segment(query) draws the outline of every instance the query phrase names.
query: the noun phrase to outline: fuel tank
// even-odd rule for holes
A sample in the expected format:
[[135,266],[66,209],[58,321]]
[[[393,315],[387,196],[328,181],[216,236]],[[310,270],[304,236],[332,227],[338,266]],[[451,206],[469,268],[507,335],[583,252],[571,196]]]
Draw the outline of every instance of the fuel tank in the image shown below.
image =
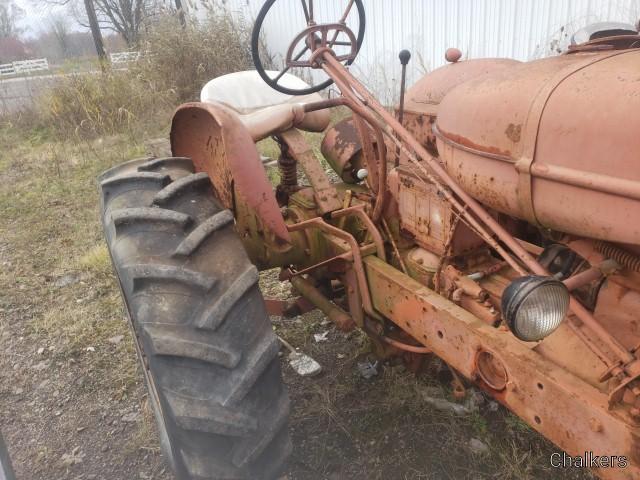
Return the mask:
[[434,129],[439,157],[448,171],[475,199],[496,210],[526,220],[541,227],[582,236],[635,245],[640,244],[640,49],[581,51],[525,63],[513,63],[466,81],[447,92],[439,105]]
[[[489,59],[474,59],[461,62],[451,63],[437,69],[424,76],[410,88],[406,92],[404,108],[403,124],[430,153],[437,155],[436,140],[432,127],[435,121],[440,103],[449,91],[461,84],[477,77],[521,63],[516,60],[491,58]],[[401,163],[406,163],[406,159],[401,158]],[[393,152],[395,150],[392,146],[389,150]]]
[[459,85],[481,76],[520,64],[517,60],[502,58],[487,58],[485,59],[474,59],[451,63],[436,69],[423,77],[407,90],[404,107],[405,115],[413,112],[435,116],[437,115],[439,105],[447,94],[454,88]]

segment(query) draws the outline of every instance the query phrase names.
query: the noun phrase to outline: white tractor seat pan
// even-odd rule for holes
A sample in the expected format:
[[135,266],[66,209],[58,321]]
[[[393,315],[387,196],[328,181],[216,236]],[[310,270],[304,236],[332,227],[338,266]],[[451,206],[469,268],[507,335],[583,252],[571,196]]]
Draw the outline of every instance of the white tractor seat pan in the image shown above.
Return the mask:
[[[327,109],[307,113],[303,112],[303,104],[319,101],[324,99],[317,93],[301,96],[295,96],[284,94],[273,89],[264,82],[257,72],[252,70],[228,74],[216,78],[210,81],[203,87],[200,97],[202,102],[214,102],[223,104],[236,112],[249,131],[254,141],[258,141],[271,135],[294,127],[311,132],[323,132],[330,123],[330,113]],[[282,78],[279,83],[285,87],[300,89],[310,87],[307,83],[295,76],[287,73]],[[279,73],[274,71],[266,71],[269,76],[274,77]]]

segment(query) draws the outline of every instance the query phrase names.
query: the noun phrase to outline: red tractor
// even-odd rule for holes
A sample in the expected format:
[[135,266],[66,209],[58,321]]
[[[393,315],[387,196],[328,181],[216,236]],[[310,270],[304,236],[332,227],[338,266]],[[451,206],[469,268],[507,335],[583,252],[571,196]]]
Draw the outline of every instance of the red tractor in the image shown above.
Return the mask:
[[[265,70],[260,55],[261,28],[276,0],[267,0],[257,19],[252,43],[256,70],[214,79],[202,91],[202,101],[179,106],[172,120],[171,137],[172,158],[137,159],[108,170],[100,179],[105,233],[135,337],[165,452],[180,479],[276,478],[291,452],[287,423],[290,405],[281,377],[277,341],[258,284],[258,270],[280,267],[282,281],[290,281],[307,302],[322,310],[341,330],[364,329],[380,357],[403,356],[413,362],[434,354],[572,456],[597,455],[596,473],[604,478],[640,479],[640,136],[640,34],[622,29],[594,31],[562,55],[525,63],[502,59],[460,60],[459,50],[446,51],[447,65],[426,75],[408,90],[392,114],[348,71],[362,44],[366,14],[361,0],[350,0],[336,23],[316,23],[313,1],[303,2],[307,27],[293,38],[280,73]],[[280,145],[280,183],[274,187],[268,179],[254,143],[270,136]],[[321,153],[340,179],[332,182],[300,131],[325,132]],[[328,79],[313,87],[288,73],[290,69],[323,71]],[[330,127],[330,108],[348,108],[353,115]],[[334,83],[341,95],[327,100],[316,93]],[[299,182],[299,168],[308,181]]]

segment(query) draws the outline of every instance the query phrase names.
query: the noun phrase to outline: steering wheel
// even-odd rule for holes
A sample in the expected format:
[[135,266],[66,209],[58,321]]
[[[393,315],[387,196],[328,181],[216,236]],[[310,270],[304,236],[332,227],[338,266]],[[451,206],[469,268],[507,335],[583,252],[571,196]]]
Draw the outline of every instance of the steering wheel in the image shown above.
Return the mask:
[[[301,0],[307,27],[294,38],[287,52],[283,69],[274,77],[268,75],[260,57],[260,40],[263,24],[267,15],[277,0],[267,0],[261,9],[256,19],[252,34],[251,45],[253,62],[256,69],[263,80],[275,90],[290,95],[306,95],[323,90],[332,84],[333,80],[329,79],[317,85],[307,88],[296,89],[287,87],[280,83],[285,74],[293,67],[320,69],[319,54],[331,49],[338,61],[351,65],[355,59],[361,47],[365,31],[365,12],[362,0],[350,0],[340,20],[335,23],[317,24],[314,20],[313,0]],[[357,37],[346,24],[346,20],[354,4],[356,5],[359,22]],[[349,52],[338,55],[332,49],[336,46],[346,47]],[[347,40],[337,40],[341,33],[345,36]],[[308,57],[304,56],[309,53]]]

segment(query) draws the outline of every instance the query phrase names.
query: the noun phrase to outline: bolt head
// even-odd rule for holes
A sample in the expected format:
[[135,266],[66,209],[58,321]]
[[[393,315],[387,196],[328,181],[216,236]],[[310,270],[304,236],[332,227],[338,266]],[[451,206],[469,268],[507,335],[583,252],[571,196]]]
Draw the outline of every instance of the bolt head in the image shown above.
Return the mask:
[[597,419],[592,417],[589,421],[589,426],[592,431],[596,433],[601,432],[603,429],[602,423]]
[[462,56],[462,52],[459,49],[455,48],[448,48],[445,53],[445,58],[447,62],[454,63],[458,62]]

